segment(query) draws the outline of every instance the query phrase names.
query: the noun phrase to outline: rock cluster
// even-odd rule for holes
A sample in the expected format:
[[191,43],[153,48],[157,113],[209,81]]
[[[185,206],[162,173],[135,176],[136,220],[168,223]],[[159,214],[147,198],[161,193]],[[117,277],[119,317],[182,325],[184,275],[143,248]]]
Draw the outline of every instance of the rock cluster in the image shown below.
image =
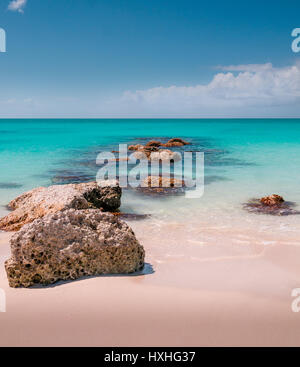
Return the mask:
[[145,158],[150,159],[153,161],[160,161],[158,160],[165,161],[169,161],[173,160],[175,162],[180,161],[182,158],[180,154],[176,152],[173,152],[169,150],[165,149],[159,149],[155,151],[152,149],[150,152],[149,150],[145,148],[146,149],[142,148],[144,149],[139,150],[134,153],[135,158],[140,160]]
[[139,243],[130,227],[114,215],[94,209],[78,210],[71,209],[49,214],[26,225],[11,238],[11,248],[12,254],[10,259],[6,261],[5,265],[10,287],[27,287],[37,284],[50,284],[60,280],[76,279],[85,276],[101,274],[131,273],[142,269],[144,265],[144,249]]
[[175,139],[170,139],[167,143],[163,143],[159,141],[153,140],[149,141],[144,145],[139,144],[135,145],[130,145],[127,150],[135,151],[135,157],[138,159],[142,159],[145,157],[149,159],[160,160],[164,161],[168,160],[179,161],[181,158],[180,154],[167,149],[159,149],[162,147],[180,147],[191,144],[179,138],[173,138]]
[[23,194],[10,202],[8,206],[13,211],[0,220],[0,229],[7,231],[17,231],[24,225],[44,216],[45,215],[72,208],[77,209],[100,208],[105,211],[114,211],[120,207],[121,201],[121,188],[116,184],[113,186],[104,185],[100,186],[95,182],[88,183],[61,185],[56,185],[48,187],[40,187]]

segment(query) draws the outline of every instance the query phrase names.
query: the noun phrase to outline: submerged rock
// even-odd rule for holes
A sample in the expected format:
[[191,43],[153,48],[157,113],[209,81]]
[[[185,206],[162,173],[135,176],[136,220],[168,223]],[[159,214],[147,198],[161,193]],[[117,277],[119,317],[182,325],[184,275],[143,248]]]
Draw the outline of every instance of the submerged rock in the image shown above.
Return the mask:
[[134,157],[137,159],[146,159],[156,161],[160,161],[158,160],[165,161],[180,161],[182,158],[180,154],[176,152],[172,152],[171,150],[163,149],[157,149],[159,148],[152,146],[154,147],[145,147],[136,151],[135,150]]
[[152,140],[146,143],[145,147],[179,147],[187,145],[191,144],[190,143],[180,138],[173,138],[164,143],[160,142],[162,141]]
[[185,185],[184,181],[179,179],[159,176],[147,176],[144,180],[141,186],[136,188],[137,191],[143,194],[148,195],[154,196],[183,195],[185,192]]
[[163,149],[162,149],[157,152],[152,152],[150,156],[151,160],[154,161],[160,161],[158,160],[165,161],[169,161],[173,160],[174,162],[179,161],[183,158],[181,156],[180,154],[176,152],[172,152],[171,150]]
[[146,158],[151,159],[163,160],[172,160],[177,161],[181,159],[180,154],[166,149],[159,149],[162,147],[181,147],[190,143],[183,140],[179,138],[174,138],[165,143],[160,142],[162,141],[152,140],[143,145],[139,144],[129,146],[127,150],[135,151],[134,155],[136,159],[142,159]]
[[143,182],[143,186],[155,188],[156,187],[168,188],[179,187],[184,187],[185,185],[184,181],[174,178],[159,176],[149,176],[145,178]]
[[56,185],[48,187],[40,187],[23,194],[10,202],[8,206],[13,211],[0,220],[0,229],[7,231],[17,231],[25,224],[29,223],[48,214],[72,208],[77,209],[99,208],[105,211],[113,211],[119,208],[121,203],[121,197],[122,191],[116,182],[114,186],[104,185],[100,186],[95,182],[64,185]]
[[183,146],[191,144],[190,143],[183,140],[179,138],[172,138],[174,139],[170,139],[165,145],[164,143],[164,146],[169,147],[178,147]]
[[111,162],[128,162],[129,160],[129,158],[127,157],[124,157],[120,158],[116,158],[109,161]]
[[134,155],[136,159],[146,159],[144,158],[150,159],[152,153],[159,152],[159,148],[155,146],[142,146],[137,149],[137,151],[135,151]]
[[132,220],[135,221],[148,219],[152,216],[149,214],[144,214],[130,213],[116,212],[112,212],[112,214],[122,219],[130,221],[128,220]]
[[274,194],[269,196],[268,196],[260,199],[260,203],[267,206],[276,206],[281,205],[284,201],[283,197],[282,197],[278,195]]
[[293,209],[294,203],[285,201],[281,196],[275,194],[258,199],[252,199],[248,202],[243,205],[244,209],[250,212],[261,214],[266,214],[280,216],[300,214],[300,211],[295,210]]
[[145,146],[146,147],[154,147],[152,146],[156,147],[160,147],[164,145],[164,144],[159,141],[152,140],[148,142]]
[[6,261],[5,265],[10,287],[27,287],[37,284],[50,284],[60,280],[76,279],[85,276],[104,274],[131,273],[141,270],[144,265],[144,249],[139,243],[130,227],[124,222],[110,213],[104,213],[94,209],[80,210],[71,209],[47,215],[25,226],[11,238],[11,258]]
[[140,149],[144,149],[144,146],[140,144],[135,144],[137,145],[130,145],[128,148],[128,150],[132,151],[136,151]]
[[74,184],[78,183],[89,182],[92,180],[92,176],[86,175],[71,175],[67,176],[61,175],[56,175],[58,176],[54,176],[51,180],[52,184],[57,184],[55,185],[62,184],[69,184],[73,183]]
[[7,182],[8,183],[4,182],[0,182],[0,189],[10,189],[19,188],[23,186],[23,185],[20,184]]

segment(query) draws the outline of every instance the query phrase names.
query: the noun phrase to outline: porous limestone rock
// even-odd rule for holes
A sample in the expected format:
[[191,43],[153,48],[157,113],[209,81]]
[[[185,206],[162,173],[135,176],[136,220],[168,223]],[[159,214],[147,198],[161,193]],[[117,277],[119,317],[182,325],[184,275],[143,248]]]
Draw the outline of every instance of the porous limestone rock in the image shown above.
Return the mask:
[[191,143],[187,142],[180,138],[172,138],[174,139],[170,139],[165,145],[164,143],[164,146],[169,147],[179,147],[183,146],[188,145]]
[[[187,145],[191,144],[190,143],[180,138],[172,138],[174,139],[170,139],[167,143],[163,143],[159,141],[155,140],[151,140],[144,145],[139,144],[133,145],[128,146],[128,150],[134,151],[136,152],[135,157],[140,156],[142,155],[138,153],[144,153],[149,158],[152,153],[155,152],[160,152],[164,150],[158,148],[163,147],[181,147]],[[136,158],[139,159],[141,158]]]
[[284,201],[283,197],[275,194],[272,195],[268,196],[267,196],[260,199],[260,202],[265,205],[270,206],[274,206],[281,205]]
[[173,160],[174,162],[176,161],[180,161],[182,158],[179,152],[172,152],[171,150],[163,149],[159,149],[153,146],[154,147],[146,147],[142,149],[140,149],[134,152],[134,157],[139,160],[146,159],[154,161],[159,161],[159,160],[167,162]]
[[8,231],[17,231],[25,224],[29,223],[38,218],[40,218],[47,214],[56,212],[72,208],[77,209],[100,208],[106,211],[114,211],[120,207],[121,201],[121,196],[122,192],[117,183],[113,186],[105,185],[100,185],[95,182],[88,183],[61,185],[56,185],[45,188],[45,187],[36,188],[18,197],[10,202],[8,206],[13,211],[0,220],[0,229]]
[[160,161],[158,160],[165,161],[169,161],[173,160],[174,162],[179,161],[183,158],[182,157],[179,152],[173,152],[170,150],[164,149],[162,149],[157,152],[152,152],[150,156],[151,160],[154,161]]
[[164,145],[164,144],[159,141],[154,140],[150,140],[152,141],[147,142],[145,146],[146,147],[160,147]]
[[273,215],[278,216],[295,215],[295,214],[299,215],[300,211],[293,209],[296,203],[286,201],[279,195],[275,194],[258,199],[250,199],[247,203],[243,204],[244,209],[252,213],[263,214]]
[[175,178],[171,177],[155,176],[149,176],[144,179],[142,186],[145,187],[161,187],[165,188],[172,187],[184,187],[185,185],[184,180],[182,180]]
[[136,188],[136,191],[140,193],[145,195],[156,196],[167,196],[180,195],[184,194],[186,189],[184,180],[174,178],[158,176],[148,176],[143,180],[142,185]]
[[142,149],[144,149],[144,146],[140,144],[135,144],[137,145],[130,145],[128,148],[128,150],[135,151]]
[[139,243],[130,227],[116,216],[94,209],[80,210],[71,209],[49,214],[26,225],[11,238],[11,258],[4,263],[10,287],[27,287],[37,284],[50,284],[60,280],[76,279],[85,276],[104,274],[131,273],[142,269],[144,265],[144,249]]
[[181,147],[185,145],[189,145],[190,143],[183,140],[179,138],[172,138],[167,143],[163,143],[157,140],[152,140],[148,141],[145,145],[138,144],[129,146],[127,150],[134,151],[134,157],[137,159],[147,159],[167,161],[168,160],[179,161],[181,158],[180,154],[167,149],[161,149],[161,147]]

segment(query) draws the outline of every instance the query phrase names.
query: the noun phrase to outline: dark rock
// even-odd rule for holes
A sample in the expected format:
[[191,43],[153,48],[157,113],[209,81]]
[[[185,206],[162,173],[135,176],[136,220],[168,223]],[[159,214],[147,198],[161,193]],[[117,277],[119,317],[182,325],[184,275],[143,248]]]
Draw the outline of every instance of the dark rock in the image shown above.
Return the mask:
[[144,149],[144,146],[140,144],[135,144],[137,145],[132,145],[128,146],[128,150],[132,151],[136,151],[140,149]]
[[149,218],[152,216],[149,214],[144,214],[128,213],[116,212],[112,212],[112,214],[122,219],[127,220],[133,220],[135,221],[140,220],[144,220]]
[[155,147],[160,148],[158,147],[164,146],[162,145],[164,144],[159,141],[151,140],[153,141],[149,141],[145,146],[146,147]]
[[156,196],[166,196],[183,195],[185,192],[185,185],[184,181],[175,178],[171,178],[156,176],[147,176],[141,186],[136,188],[136,191],[140,193],[145,195]]
[[15,183],[11,183],[7,182],[9,183],[3,182],[5,183],[1,182],[3,183],[0,182],[0,189],[8,189],[21,188],[23,185]]
[[260,199],[260,203],[267,206],[281,206],[284,201],[283,197],[282,197],[278,195],[275,194],[268,196]]
[[75,184],[80,183],[89,182],[93,180],[93,177],[89,175],[81,175],[77,176],[75,175],[71,175],[69,176],[56,176],[51,179],[52,184],[60,185],[67,184]]
[[[171,139],[166,143],[162,143],[161,141],[153,140],[152,140],[148,142],[144,145],[138,144],[134,145],[130,145],[127,150],[136,151],[137,156],[135,157],[142,157],[143,153],[149,160],[150,158],[152,153],[158,153],[156,152],[162,153],[165,158],[166,154],[165,152],[169,152],[169,156],[174,153],[168,150],[160,149],[160,147],[181,147],[189,144],[191,144],[179,138],[173,138],[175,139]],[[139,159],[141,158],[136,158]]]
[[259,199],[250,199],[247,203],[243,204],[243,208],[249,212],[254,213],[261,214],[265,214],[278,216],[295,215],[300,214],[300,211],[293,209],[296,203],[284,201],[282,197],[278,195],[272,195],[270,196]]
[[170,139],[166,144],[163,145],[166,147],[179,147],[187,145],[191,144],[190,143],[183,140],[179,138],[172,138],[174,139]]

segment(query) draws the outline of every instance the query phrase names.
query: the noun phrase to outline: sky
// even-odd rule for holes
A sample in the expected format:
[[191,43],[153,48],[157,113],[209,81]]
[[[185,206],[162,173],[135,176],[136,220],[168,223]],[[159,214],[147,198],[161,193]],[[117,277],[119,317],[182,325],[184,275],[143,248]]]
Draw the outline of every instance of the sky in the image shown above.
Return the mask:
[[300,27],[300,0],[257,1],[215,0],[207,1],[189,0],[0,0],[0,27],[6,31],[6,53],[0,53],[0,117],[212,117],[300,117],[300,53],[293,52],[291,46],[296,37],[292,37],[292,30]]

